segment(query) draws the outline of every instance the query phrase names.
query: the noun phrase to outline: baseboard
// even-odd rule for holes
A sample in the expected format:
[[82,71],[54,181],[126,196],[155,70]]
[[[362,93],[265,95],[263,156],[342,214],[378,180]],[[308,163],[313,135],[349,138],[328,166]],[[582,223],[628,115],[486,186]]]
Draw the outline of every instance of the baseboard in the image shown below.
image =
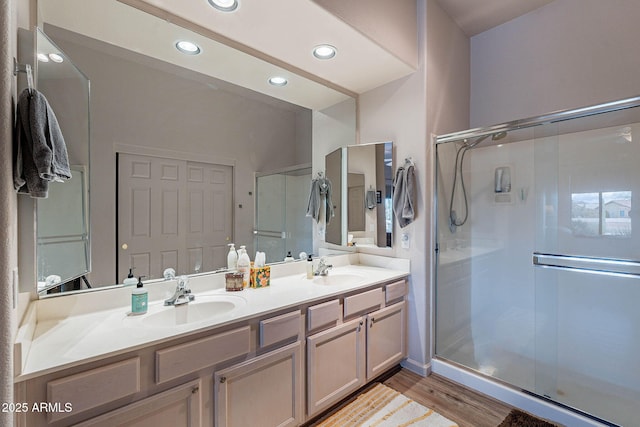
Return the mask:
[[401,366],[406,369],[423,377],[427,377],[431,372],[431,363],[423,364],[409,358],[407,358],[401,362]]

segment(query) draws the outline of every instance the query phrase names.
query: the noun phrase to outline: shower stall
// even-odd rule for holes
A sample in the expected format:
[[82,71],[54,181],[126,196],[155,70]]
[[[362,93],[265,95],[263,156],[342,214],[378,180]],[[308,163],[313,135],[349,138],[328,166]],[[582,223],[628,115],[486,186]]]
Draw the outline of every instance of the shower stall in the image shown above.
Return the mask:
[[575,110],[564,111],[495,126],[436,137],[436,226],[435,347],[434,372],[479,379],[479,383],[493,385],[527,398],[536,405],[569,414],[576,414],[579,419],[613,425],[638,426],[636,410],[640,402],[640,139],[640,97]]

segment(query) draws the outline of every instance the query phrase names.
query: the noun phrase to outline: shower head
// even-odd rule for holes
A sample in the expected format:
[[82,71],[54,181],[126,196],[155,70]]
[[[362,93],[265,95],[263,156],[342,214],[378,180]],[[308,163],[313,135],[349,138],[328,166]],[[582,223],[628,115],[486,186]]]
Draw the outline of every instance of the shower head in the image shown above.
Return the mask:
[[502,131],[500,132],[499,132],[492,134],[492,139],[493,141],[497,141],[504,138],[507,134],[507,131]]
[[468,150],[469,149],[474,147],[483,141],[490,136],[492,141],[497,141],[504,138],[507,134],[507,131],[501,131],[493,134],[481,135],[483,136],[478,137],[475,141],[470,143],[468,140],[464,140],[464,148],[465,146]]

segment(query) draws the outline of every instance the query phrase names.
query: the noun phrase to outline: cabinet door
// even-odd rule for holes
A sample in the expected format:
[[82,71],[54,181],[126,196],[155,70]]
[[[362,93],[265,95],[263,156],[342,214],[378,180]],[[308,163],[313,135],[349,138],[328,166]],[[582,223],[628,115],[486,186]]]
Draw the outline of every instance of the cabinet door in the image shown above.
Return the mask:
[[303,401],[302,342],[298,342],[217,372],[214,377],[215,389],[215,418],[217,427],[245,427],[250,426],[273,427],[295,426],[302,423]]
[[147,427],[196,427],[201,426],[201,403],[200,380],[196,380],[136,402],[76,425],[76,427],[100,427],[124,426]]
[[310,417],[317,414],[365,384],[365,355],[364,318],[358,318],[351,321],[311,336],[307,340],[307,410]]
[[403,301],[370,314],[367,317],[367,381],[372,379],[394,365],[401,361],[406,355],[406,302]]

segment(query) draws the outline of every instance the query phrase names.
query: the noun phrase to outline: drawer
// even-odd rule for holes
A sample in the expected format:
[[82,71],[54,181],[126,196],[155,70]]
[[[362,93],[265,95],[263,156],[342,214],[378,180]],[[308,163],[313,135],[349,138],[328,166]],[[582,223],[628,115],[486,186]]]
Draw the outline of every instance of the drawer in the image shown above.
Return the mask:
[[51,403],[57,403],[64,409],[67,403],[72,404],[72,411],[68,412],[60,411],[48,412],[48,422],[57,421],[71,415],[75,415],[79,413],[136,393],[140,391],[140,359],[136,357],[131,359],[97,368],[52,381],[47,383],[47,401]]
[[307,309],[307,327],[309,331],[314,331],[335,326],[340,319],[340,304],[338,299],[334,300],[312,306]]
[[385,286],[385,303],[388,304],[405,296],[408,292],[408,285],[406,280],[402,280],[397,282],[391,283]]
[[301,327],[301,313],[298,309],[298,311],[288,313],[278,316],[260,321],[259,328],[259,347],[266,347],[276,343],[291,339],[297,340],[299,336]]
[[364,314],[381,308],[383,301],[383,293],[382,288],[379,288],[344,298],[344,317],[347,318],[356,315]]
[[156,351],[155,355],[156,361],[156,382],[161,383],[239,356],[249,353],[250,349],[251,334],[249,325],[237,329]]

